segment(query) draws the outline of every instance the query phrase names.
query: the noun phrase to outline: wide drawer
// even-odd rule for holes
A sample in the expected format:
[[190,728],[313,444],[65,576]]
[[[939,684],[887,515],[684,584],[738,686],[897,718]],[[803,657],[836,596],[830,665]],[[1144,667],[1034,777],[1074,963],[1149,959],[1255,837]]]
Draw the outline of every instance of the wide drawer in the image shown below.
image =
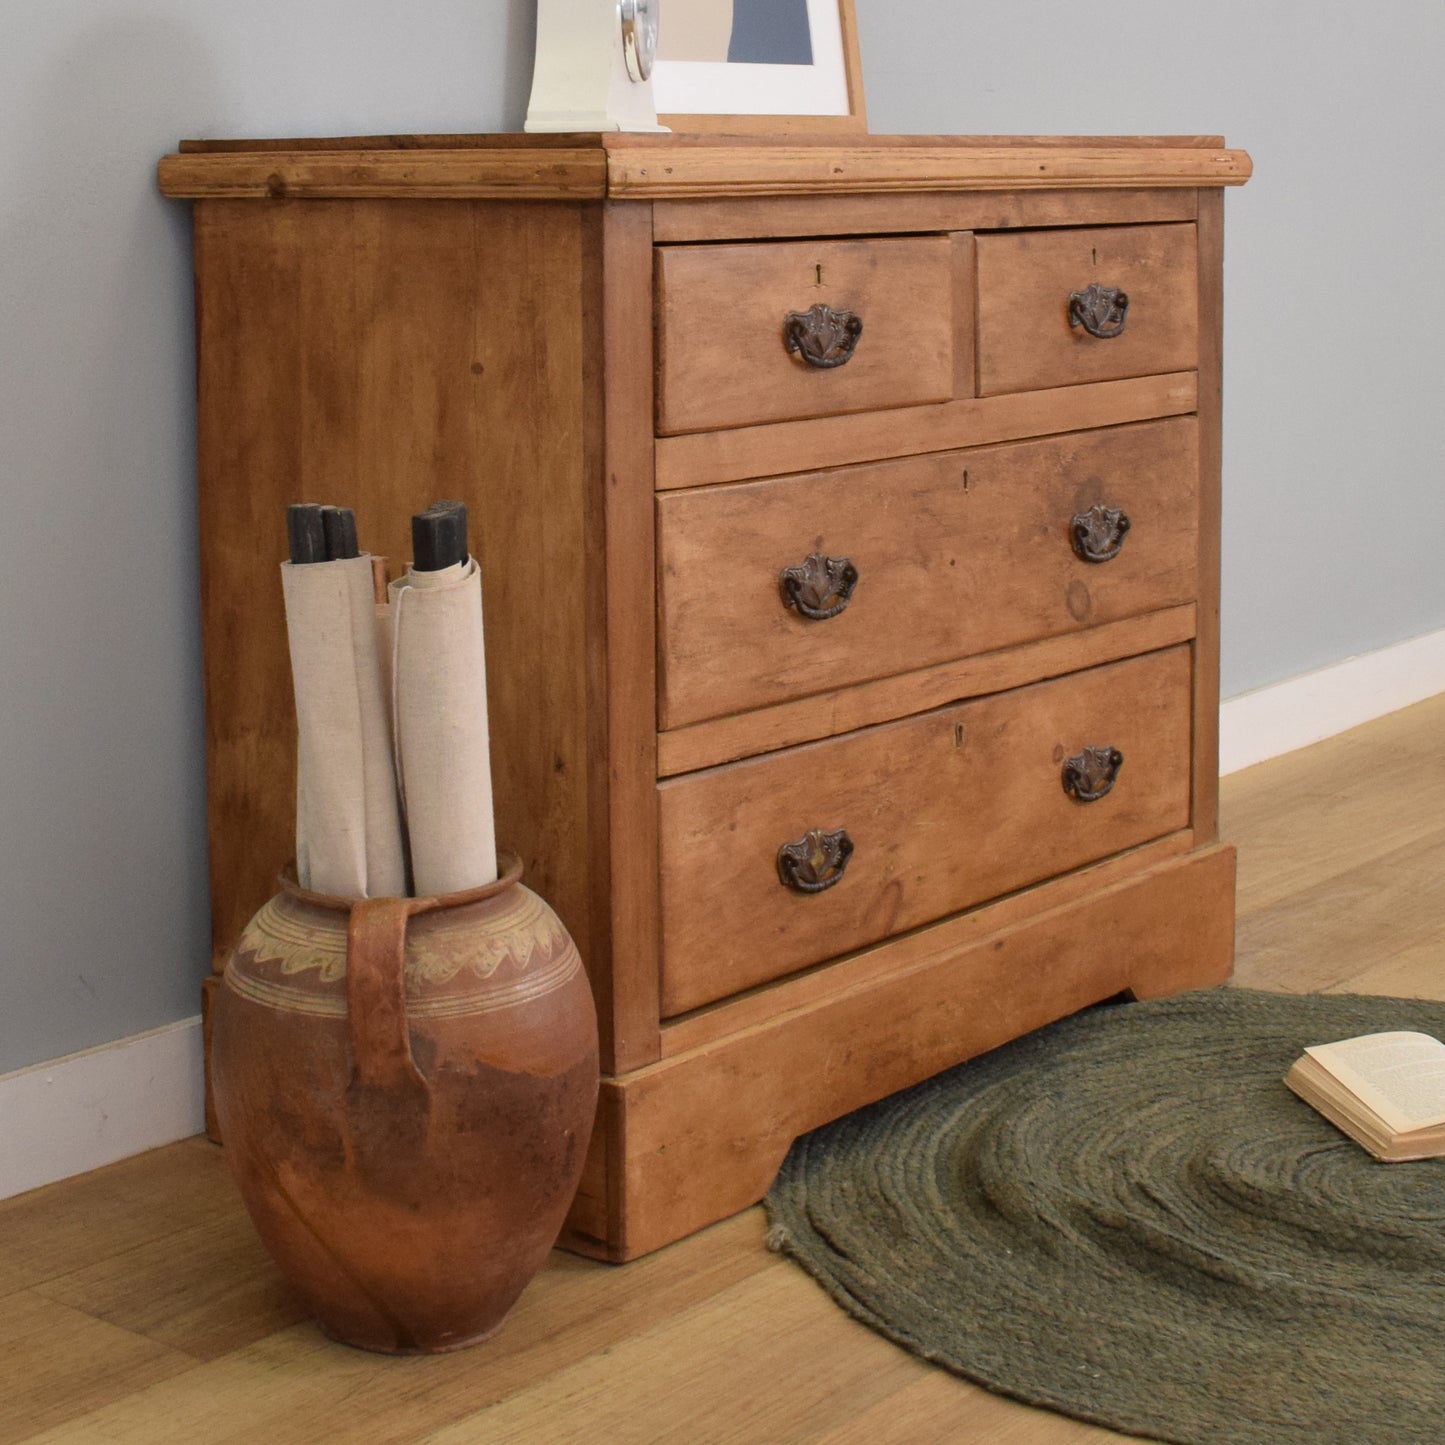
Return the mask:
[[657,428],[660,433],[679,433],[944,400],[952,395],[954,306],[950,241],[944,236],[859,240],[667,247],[657,249]]
[[[987,234],[977,237],[978,344],[977,361],[980,396],[1195,369],[1198,363],[1197,243],[1192,223]],[[1123,293],[1128,305],[1119,311],[1116,293]]]
[[[672,1016],[1188,825],[1190,801],[1191,649],[1185,645],[662,783],[659,787],[663,1015]],[[1086,792],[1101,789],[1118,757],[1114,785],[1089,802],[1065,790],[1065,772],[1084,775]]]
[[663,495],[658,500],[660,728],[670,728],[1192,601],[1196,591],[1198,432],[1195,417],[1180,418],[761,482]]

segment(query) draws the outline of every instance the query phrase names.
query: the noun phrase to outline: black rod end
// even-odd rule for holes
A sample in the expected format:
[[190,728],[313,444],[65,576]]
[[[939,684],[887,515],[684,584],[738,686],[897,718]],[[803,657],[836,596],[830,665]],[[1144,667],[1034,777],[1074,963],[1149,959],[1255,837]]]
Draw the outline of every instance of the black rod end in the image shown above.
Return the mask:
[[412,517],[413,570],[423,572],[438,571],[465,561],[469,554],[467,535],[467,508],[461,501],[437,501],[425,511]]
[[353,509],[333,506],[322,506],[320,510],[324,536],[326,560],[354,559],[359,555],[355,516]]
[[308,564],[326,560],[325,538],[322,517],[322,509],[318,504],[300,503],[287,506],[287,529],[290,559],[293,564]]

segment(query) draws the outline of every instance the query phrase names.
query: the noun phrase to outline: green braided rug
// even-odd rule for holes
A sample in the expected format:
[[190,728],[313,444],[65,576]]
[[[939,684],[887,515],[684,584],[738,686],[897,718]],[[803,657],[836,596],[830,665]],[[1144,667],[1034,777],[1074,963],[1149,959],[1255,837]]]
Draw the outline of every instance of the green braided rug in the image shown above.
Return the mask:
[[1359,996],[1294,996],[1223,988],[1079,1014],[797,1140],[769,1194],[770,1245],[796,1259],[851,1314],[912,1351],[997,1392],[1123,1432],[1188,1445],[1386,1445],[1445,1442],[1445,1160],[1379,1165],[1287,1090],[1280,1080],[1305,1045],[1388,1029],[1417,1029],[1445,1039],[1445,1004]]

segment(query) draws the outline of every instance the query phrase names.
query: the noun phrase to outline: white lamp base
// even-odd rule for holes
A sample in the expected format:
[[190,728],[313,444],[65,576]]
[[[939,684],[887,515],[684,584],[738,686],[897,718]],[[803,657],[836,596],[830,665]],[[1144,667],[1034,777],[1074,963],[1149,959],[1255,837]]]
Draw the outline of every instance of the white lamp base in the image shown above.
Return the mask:
[[658,124],[650,81],[633,81],[626,68],[617,0],[538,0],[537,36],[533,83],[524,130],[538,133],[614,131],[664,132],[669,129]]

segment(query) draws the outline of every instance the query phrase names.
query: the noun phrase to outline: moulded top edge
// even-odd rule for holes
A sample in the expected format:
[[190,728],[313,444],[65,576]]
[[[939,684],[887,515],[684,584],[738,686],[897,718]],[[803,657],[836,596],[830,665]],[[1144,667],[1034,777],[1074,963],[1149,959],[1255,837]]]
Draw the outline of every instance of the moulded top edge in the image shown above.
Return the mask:
[[159,187],[167,196],[190,199],[396,197],[555,199],[670,199],[940,191],[1226,186],[1244,183],[1253,169],[1246,152],[1197,143],[1208,138],[1145,138],[1067,142],[1062,138],[1015,138],[993,144],[910,137],[871,138],[851,144],[666,136],[545,137],[510,137],[412,138],[416,143],[297,142],[293,150],[271,142],[192,143],[159,163]]

